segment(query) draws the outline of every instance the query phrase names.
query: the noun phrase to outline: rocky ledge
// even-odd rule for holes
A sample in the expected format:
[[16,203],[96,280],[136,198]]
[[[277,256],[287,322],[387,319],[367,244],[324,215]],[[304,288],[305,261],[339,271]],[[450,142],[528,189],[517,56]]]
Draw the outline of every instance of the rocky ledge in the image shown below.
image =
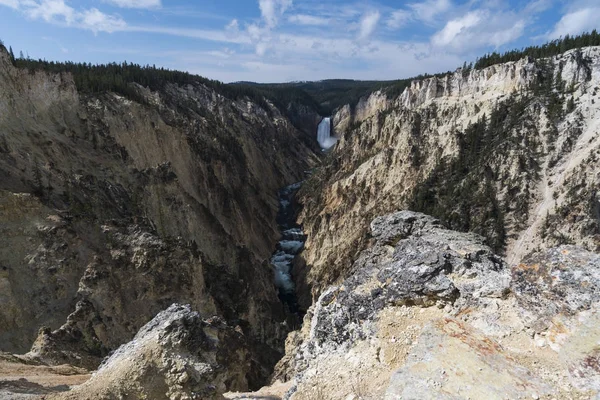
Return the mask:
[[486,245],[479,235],[449,231],[437,219],[419,213],[403,211],[374,219],[371,225],[371,246],[362,252],[354,264],[350,278],[324,291],[306,315],[303,328],[288,337],[286,355],[278,365],[275,379],[291,382],[286,398],[298,399],[321,398],[341,399],[376,398],[397,399],[526,398],[588,398],[600,388],[596,346],[600,335],[593,327],[597,321],[600,256],[575,247],[562,247],[529,256],[524,264],[511,268]]

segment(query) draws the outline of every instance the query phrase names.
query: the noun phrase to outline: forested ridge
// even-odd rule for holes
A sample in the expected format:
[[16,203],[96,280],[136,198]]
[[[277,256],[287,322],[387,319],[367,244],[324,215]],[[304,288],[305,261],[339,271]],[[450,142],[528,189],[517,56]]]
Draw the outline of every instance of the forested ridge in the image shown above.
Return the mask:
[[[495,165],[507,165],[507,156],[512,151],[519,151],[518,165],[519,173],[528,175],[530,181],[538,181],[541,167],[535,158],[543,149],[541,144],[529,136],[531,111],[526,111],[530,106],[539,111],[544,109],[548,121],[545,132],[546,148],[549,153],[554,151],[558,133],[558,123],[575,108],[574,98],[566,95],[572,91],[560,77],[554,75],[547,60],[540,59],[536,62],[539,70],[536,80],[520,98],[513,96],[497,104],[489,115],[484,115],[465,129],[458,137],[458,156],[450,159],[442,158],[425,181],[417,186],[409,202],[410,209],[438,217],[453,230],[475,232],[485,237],[492,248],[499,253],[504,252],[507,238],[505,216],[510,211],[517,211],[524,219],[514,222],[524,229],[530,200],[527,196],[510,195],[502,202],[498,201],[498,188],[509,187],[510,183],[499,176]],[[576,58],[577,63],[587,71],[589,60]],[[555,164],[558,159],[550,158],[549,165]]]
[[262,106],[266,110],[270,110],[264,99],[269,100],[284,112],[290,104],[298,104],[305,105],[319,112],[321,107],[312,97],[302,90],[293,88],[279,89],[272,87],[264,87],[245,84],[228,84],[183,71],[172,70],[149,65],[144,66],[129,62],[101,64],[66,62],[57,62],[25,57],[22,53],[17,58],[11,48],[7,49],[0,40],[0,48],[8,52],[15,67],[27,69],[31,71],[40,70],[55,73],[71,73],[79,93],[96,93],[113,92],[127,97],[137,101],[144,101],[140,97],[136,88],[130,84],[135,83],[155,91],[160,90],[168,83],[180,85],[195,84],[201,84],[213,89],[225,97],[236,100],[243,98],[247,98]]
[[262,88],[274,90],[301,90],[309,95],[319,104],[324,115],[331,115],[338,108],[348,104],[353,108],[363,96],[367,96],[371,93],[378,90],[384,89],[393,85],[397,81],[364,81],[344,79],[330,79],[321,81],[307,82],[273,83],[261,84],[246,82],[245,84],[258,88]]
[[[57,73],[66,72],[72,73],[78,90],[83,93],[99,93],[111,91],[140,101],[137,89],[130,83],[136,83],[152,90],[159,90],[167,83],[182,85],[199,83],[215,90],[224,96],[233,99],[247,98],[268,109],[265,99],[269,100],[284,112],[292,105],[301,105],[309,107],[322,115],[330,115],[338,108],[347,104],[353,107],[364,97],[377,90],[383,90],[389,98],[397,97],[415,80],[446,76],[449,72],[434,74],[423,74],[412,78],[384,81],[363,81],[344,79],[334,79],[311,82],[299,82],[264,84],[249,82],[239,82],[228,84],[186,72],[127,62],[102,64],[49,61],[14,55],[12,48],[6,49],[0,39],[0,47],[9,52],[13,63],[16,67]],[[576,48],[600,45],[600,34],[594,30],[577,36],[566,36],[539,46],[531,46],[518,50],[508,51],[502,54],[495,52],[484,55],[473,63],[463,65],[463,74],[471,69],[481,69],[497,64],[519,60],[525,57],[531,57],[536,59],[554,56]]]
[[518,50],[514,50],[508,51],[502,54],[495,52],[487,54],[477,60],[473,66],[476,69],[481,69],[498,64],[517,61],[525,57],[531,57],[535,59],[551,57],[561,54],[574,49],[591,46],[600,46],[600,34],[594,29],[591,33],[586,33],[576,36],[567,35],[563,38],[554,40],[540,46],[531,46]]

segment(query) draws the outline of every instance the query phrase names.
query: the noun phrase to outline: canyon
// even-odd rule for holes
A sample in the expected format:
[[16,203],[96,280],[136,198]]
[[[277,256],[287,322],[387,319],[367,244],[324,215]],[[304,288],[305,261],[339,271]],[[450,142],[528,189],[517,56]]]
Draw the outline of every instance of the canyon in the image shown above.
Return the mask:
[[166,82],[159,90],[130,82],[131,97],[113,92],[91,93],[79,89],[72,74],[16,67],[5,49],[0,49],[0,321],[0,398],[110,399],[157,398],[415,399],[510,398],[589,399],[600,392],[598,359],[600,276],[600,47],[586,47],[543,58],[532,57],[415,80],[399,93],[382,88],[334,110],[329,118],[307,105],[236,95],[200,80],[185,84]]
[[318,115],[301,115],[308,121],[313,120],[310,133],[297,128],[273,106],[266,110],[247,100],[234,101],[199,83],[182,86],[167,84],[161,92],[152,92],[140,86],[134,86],[142,100],[136,102],[115,93],[96,95],[79,93],[71,75],[28,70],[14,67],[6,50],[0,53],[1,208],[0,293],[0,340],[3,352],[28,353],[40,362],[69,364],[95,370],[106,355],[134,337],[140,328],[161,311],[176,302],[188,304],[205,316],[220,315],[244,334],[247,357],[235,366],[247,372],[239,384],[246,388],[262,384],[283,351],[282,341],[287,333],[285,310],[278,298],[268,260],[279,234],[275,216],[278,210],[277,190],[301,179],[317,158],[307,139],[319,122]]

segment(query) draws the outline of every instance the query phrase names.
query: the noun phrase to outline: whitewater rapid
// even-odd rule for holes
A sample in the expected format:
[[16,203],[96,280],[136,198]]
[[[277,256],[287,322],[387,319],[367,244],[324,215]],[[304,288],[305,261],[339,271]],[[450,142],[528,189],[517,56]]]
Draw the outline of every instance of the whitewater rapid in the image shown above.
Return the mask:
[[331,135],[331,124],[330,117],[325,117],[318,126],[317,136],[317,140],[322,149],[326,150],[332,147],[337,142],[337,138]]
[[300,226],[296,224],[293,206],[293,197],[300,187],[301,183],[297,183],[286,187],[279,191],[279,200],[280,206],[277,216],[277,220],[282,236],[271,259],[271,265],[273,266],[275,277],[275,284],[279,290],[279,296],[281,300],[287,304],[292,312],[297,312],[295,289],[294,283],[292,277],[292,267],[294,259],[302,250],[307,237],[302,231]]

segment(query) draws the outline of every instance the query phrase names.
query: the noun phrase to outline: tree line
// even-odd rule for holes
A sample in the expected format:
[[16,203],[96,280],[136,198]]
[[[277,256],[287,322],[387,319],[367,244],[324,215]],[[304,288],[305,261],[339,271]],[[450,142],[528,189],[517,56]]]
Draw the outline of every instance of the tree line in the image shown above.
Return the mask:
[[[35,60],[21,53],[16,57],[11,48],[6,49],[0,39],[0,47],[8,52],[14,65],[20,68],[26,68],[32,71],[41,70],[57,73],[70,72],[73,76],[78,89],[81,93],[99,93],[111,91],[139,101],[137,89],[130,84],[136,83],[154,90],[161,90],[166,83],[182,85],[199,83],[215,90],[227,97],[233,99],[248,98],[268,110],[267,98],[284,113],[293,105],[304,105],[323,115],[329,114],[342,105],[348,104],[355,106],[360,98],[381,89],[391,98],[397,97],[415,80],[421,80],[433,77],[442,77],[450,73],[425,74],[410,78],[391,81],[326,80],[315,82],[301,82],[278,84],[258,84],[250,82],[241,82],[229,84],[185,72],[125,62],[119,63],[99,64]],[[502,54],[495,52],[484,55],[473,63],[463,65],[463,75],[473,68],[479,69],[502,63],[519,60],[525,57],[531,57],[537,59],[558,55],[569,50],[589,46],[600,46],[600,35],[596,29],[591,32],[575,36],[568,35],[540,46],[532,46],[517,50],[512,50]]]
[[92,94],[114,92],[136,101],[143,101],[133,83],[135,83],[154,91],[159,91],[168,83],[175,84],[181,86],[189,84],[202,84],[233,100],[247,98],[263,107],[266,111],[270,111],[267,99],[285,114],[291,104],[302,104],[319,111],[321,107],[312,97],[302,90],[297,88],[282,88],[250,85],[241,83],[237,84],[228,84],[186,72],[168,69],[151,65],[141,65],[129,62],[100,64],[69,62],[58,62],[39,59],[33,59],[20,53],[18,57],[14,55],[12,48],[7,49],[0,39],[0,48],[8,53],[14,66],[18,68],[27,69],[32,72],[39,70],[54,73],[71,73],[79,93]]
[[530,46],[519,50],[515,49],[501,54],[494,52],[484,55],[476,61],[473,67],[476,69],[481,69],[498,64],[517,61],[525,57],[531,57],[535,59],[551,57],[561,54],[573,49],[591,46],[600,46],[600,35],[596,29],[591,32],[575,36],[566,35],[562,38],[554,40],[540,46]]

